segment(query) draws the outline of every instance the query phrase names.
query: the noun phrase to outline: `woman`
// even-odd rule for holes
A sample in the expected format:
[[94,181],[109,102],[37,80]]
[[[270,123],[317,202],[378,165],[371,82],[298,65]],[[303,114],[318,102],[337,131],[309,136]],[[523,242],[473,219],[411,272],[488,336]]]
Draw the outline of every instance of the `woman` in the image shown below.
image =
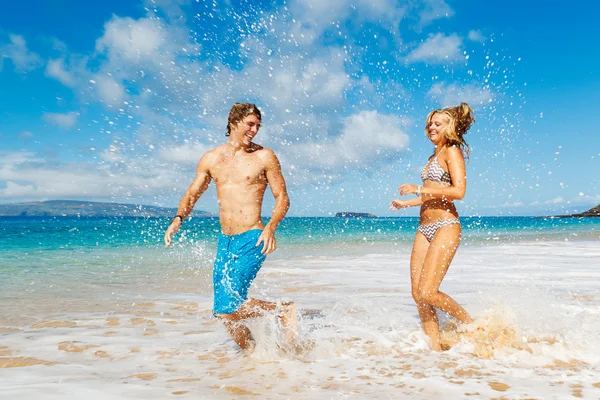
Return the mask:
[[459,106],[432,111],[427,117],[425,133],[435,147],[434,153],[430,158],[422,173],[423,185],[404,184],[399,187],[400,195],[417,194],[416,198],[409,200],[394,199],[389,206],[393,210],[420,205],[420,223],[414,241],[410,264],[412,295],[417,305],[423,328],[430,341],[430,345],[434,351],[441,351],[439,324],[435,308],[442,310],[464,323],[472,323],[472,319],[466,311],[450,297],[438,290],[458,247],[461,235],[461,225],[454,201],[464,198],[466,187],[466,177],[464,156],[468,156],[469,148],[463,137],[475,120],[473,111],[465,102]]

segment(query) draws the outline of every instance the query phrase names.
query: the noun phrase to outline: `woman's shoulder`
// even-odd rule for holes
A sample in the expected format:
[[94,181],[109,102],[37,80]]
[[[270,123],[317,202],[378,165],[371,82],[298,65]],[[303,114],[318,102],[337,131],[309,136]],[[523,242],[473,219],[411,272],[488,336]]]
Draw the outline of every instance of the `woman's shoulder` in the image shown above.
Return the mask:
[[464,156],[462,151],[459,147],[455,145],[452,145],[447,147],[445,152],[444,153],[444,157],[446,161],[459,160],[464,160]]

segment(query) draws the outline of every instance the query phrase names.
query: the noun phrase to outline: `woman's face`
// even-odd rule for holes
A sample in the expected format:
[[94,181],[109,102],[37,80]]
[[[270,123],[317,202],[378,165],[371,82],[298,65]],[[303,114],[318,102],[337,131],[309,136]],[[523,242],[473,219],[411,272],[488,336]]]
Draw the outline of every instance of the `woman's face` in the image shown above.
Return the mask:
[[427,136],[435,146],[442,145],[446,142],[445,129],[448,125],[449,121],[447,116],[441,113],[437,113],[432,116],[429,126],[427,128]]

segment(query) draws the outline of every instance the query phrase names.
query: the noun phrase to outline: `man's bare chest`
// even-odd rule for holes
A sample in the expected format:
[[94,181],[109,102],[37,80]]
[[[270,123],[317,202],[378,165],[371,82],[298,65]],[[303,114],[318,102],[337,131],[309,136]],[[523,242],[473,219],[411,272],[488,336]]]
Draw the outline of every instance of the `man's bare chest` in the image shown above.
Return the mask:
[[253,184],[266,182],[265,168],[260,161],[254,157],[241,157],[239,158],[227,158],[220,160],[211,167],[209,171],[216,184]]

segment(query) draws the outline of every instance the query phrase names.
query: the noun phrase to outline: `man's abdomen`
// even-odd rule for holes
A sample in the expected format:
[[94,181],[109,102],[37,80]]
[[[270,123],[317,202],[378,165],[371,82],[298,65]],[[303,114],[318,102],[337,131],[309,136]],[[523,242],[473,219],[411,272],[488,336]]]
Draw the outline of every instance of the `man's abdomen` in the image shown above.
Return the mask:
[[261,213],[263,198],[265,187],[251,187],[255,185],[244,186],[238,185],[229,185],[224,189],[218,190],[219,203],[220,209],[220,219],[222,232],[227,235],[234,235],[242,233],[252,229],[261,229],[264,227],[261,219]]

